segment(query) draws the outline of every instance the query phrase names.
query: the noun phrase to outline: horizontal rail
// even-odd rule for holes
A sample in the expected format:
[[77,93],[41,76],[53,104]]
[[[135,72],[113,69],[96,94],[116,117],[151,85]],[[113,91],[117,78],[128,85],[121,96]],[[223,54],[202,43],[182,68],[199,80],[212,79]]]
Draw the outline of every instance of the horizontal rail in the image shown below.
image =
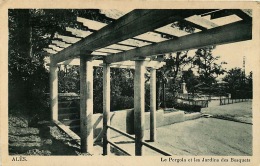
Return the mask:
[[132,156],[130,154],[118,146],[114,143],[108,140],[108,143],[115,147],[124,153],[130,156]]
[[74,140],[75,140],[78,145],[82,144],[80,142],[80,137],[71,130],[66,126],[64,124],[57,120],[55,120],[53,121],[56,126],[64,132],[70,137]]
[[166,156],[172,156],[172,154],[168,152],[162,150],[157,147],[156,147],[153,145],[151,145],[145,142],[142,142],[143,145],[146,146],[155,151]]
[[[148,147],[153,150],[157,152],[166,156],[172,156],[172,154],[168,152],[166,152],[162,150],[157,147],[154,146],[142,141],[142,144],[147,147]],[[133,140],[135,140],[135,137],[132,136],[122,131],[111,126],[106,126],[109,128],[129,138]],[[124,152],[126,152],[120,148],[119,150],[120,150]],[[115,145],[113,146],[117,147],[119,146]],[[110,141],[109,142],[110,144]]]
[[106,126],[109,128],[127,137],[133,140],[135,140],[135,137],[132,136],[122,131],[111,126]]

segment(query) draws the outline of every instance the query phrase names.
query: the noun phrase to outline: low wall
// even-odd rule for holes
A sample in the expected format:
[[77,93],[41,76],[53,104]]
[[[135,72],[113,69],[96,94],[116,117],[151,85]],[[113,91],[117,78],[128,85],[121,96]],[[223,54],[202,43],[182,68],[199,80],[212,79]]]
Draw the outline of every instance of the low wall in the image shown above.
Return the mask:
[[184,116],[184,121],[190,120],[197,119],[201,117],[201,113],[197,112],[196,113],[186,114]]
[[[129,134],[134,134],[134,111],[133,109],[129,109],[127,110],[123,110],[111,112],[110,120],[111,122],[111,126],[112,126]],[[156,127],[166,126],[171,124],[199,118],[201,114],[200,113],[184,114],[184,111],[176,111],[168,113],[165,114],[163,110],[157,110],[156,113]],[[93,118],[94,137],[97,141],[102,139],[103,118],[103,114],[95,114],[94,113]],[[145,112],[145,130],[150,129],[150,112]],[[111,130],[110,135],[112,137],[116,137],[122,135],[118,133]]]

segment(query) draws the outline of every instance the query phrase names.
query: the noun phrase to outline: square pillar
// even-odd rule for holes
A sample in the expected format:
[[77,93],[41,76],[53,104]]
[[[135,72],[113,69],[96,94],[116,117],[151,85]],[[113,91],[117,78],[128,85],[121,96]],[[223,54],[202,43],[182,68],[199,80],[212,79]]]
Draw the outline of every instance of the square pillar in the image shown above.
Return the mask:
[[145,109],[145,78],[144,76],[145,72],[145,68],[143,64],[143,61],[135,61],[135,67],[134,86],[134,115],[135,135],[135,155],[138,156],[142,156],[144,152],[143,147],[142,149],[142,144],[144,137],[144,125],[145,119],[144,115]]
[[103,155],[109,155],[110,151],[110,144],[109,146],[108,141],[110,138],[110,131],[108,128],[108,127],[110,124],[110,68],[109,64],[104,63],[103,70]]
[[93,151],[93,126],[92,122],[93,108],[93,66],[91,62],[87,61],[87,57],[81,54],[80,59],[80,127],[81,147],[81,151],[84,153],[89,152],[87,153],[92,153]]
[[156,139],[156,69],[152,68],[150,72],[150,141],[154,142]]
[[50,97],[51,113],[51,118],[53,121],[57,121],[58,119],[58,68],[56,64],[52,64],[51,62],[50,67]]

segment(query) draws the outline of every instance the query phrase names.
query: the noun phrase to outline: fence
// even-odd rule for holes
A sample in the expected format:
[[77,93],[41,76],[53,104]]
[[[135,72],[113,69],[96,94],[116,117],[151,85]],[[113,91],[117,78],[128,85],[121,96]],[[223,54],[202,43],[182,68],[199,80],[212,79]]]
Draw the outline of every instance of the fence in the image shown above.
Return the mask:
[[204,108],[208,107],[209,100],[205,99],[190,99],[182,98],[178,98],[179,101],[185,104],[196,106],[200,106],[200,107]]
[[225,98],[220,98],[220,105],[224,105],[236,103],[248,101],[252,100],[250,99],[242,99],[244,98],[239,99]]

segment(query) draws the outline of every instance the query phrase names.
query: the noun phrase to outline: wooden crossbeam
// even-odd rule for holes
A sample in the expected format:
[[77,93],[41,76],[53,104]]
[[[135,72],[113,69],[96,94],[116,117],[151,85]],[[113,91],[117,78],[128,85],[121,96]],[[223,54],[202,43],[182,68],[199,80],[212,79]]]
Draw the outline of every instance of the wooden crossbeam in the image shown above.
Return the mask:
[[152,31],[152,32],[160,34],[162,38],[170,39],[179,38],[173,35],[162,32],[156,31]]
[[[154,41],[148,40],[134,37],[132,38],[130,39],[132,39],[139,42],[151,44],[157,43]],[[139,45],[139,47],[140,47],[140,46]]]
[[67,27],[66,26],[66,31],[68,31],[72,33],[72,34],[81,38],[84,38],[90,35],[91,34],[93,33],[89,31],[85,31],[73,28]]
[[215,19],[228,16],[235,14],[239,17],[245,21],[252,21],[252,14],[251,16],[252,11],[249,9],[221,9],[219,10],[214,11],[207,13],[206,13],[201,16],[205,16],[210,15],[211,20],[212,19]]
[[[126,61],[122,62],[112,63],[110,66],[113,68],[130,68],[134,69],[135,67],[135,61]],[[145,61],[144,60],[143,65],[148,68],[152,68],[156,69],[160,68],[166,64],[165,62],[153,61]]]
[[107,53],[103,53],[94,51],[94,52],[91,53],[91,55],[100,56],[105,56],[109,54]]
[[101,29],[97,32],[92,34],[73,45],[72,45],[67,48],[56,54],[55,58],[53,58],[54,64],[77,56],[82,52],[89,51],[94,51],[101,48],[108,46],[141,34],[168,24],[175,21],[191,16],[195,14],[202,14],[211,10],[184,10],[167,10],[135,10],[127,14],[116,21],[108,25]]
[[232,10],[223,9],[225,10],[221,10],[211,13],[210,15],[210,19],[215,19],[228,16],[234,14],[230,11]]
[[55,54],[58,53],[58,52],[52,49],[48,48],[44,48],[43,50],[51,54]]
[[135,36],[135,39],[139,39],[151,42],[159,42],[167,40],[166,38],[162,38],[160,34],[153,32],[148,32],[137,36]]
[[197,15],[193,15],[193,16],[186,18],[185,20],[201,26],[207,29],[214,28],[218,26],[218,25],[202,17]]
[[113,49],[103,48],[102,48],[95,51],[100,52],[111,53],[109,54],[113,53],[117,53],[121,52],[121,51]]
[[140,40],[134,39],[129,39],[122,41],[116,44],[123,44],[131,46],[140,47],[145,46],[151,44],[150,42],[144,42]]
[[211,45],[218,45],[237,42],[252,39],[252,23],[241,21],[234,23],[215,28],[189,35],[185,36],[179,38],[166,41],[152,45],[145,46],[141,48],[138,48],[124,52],[116,54],[109,55],[103,60],[107,63],[111,63],[130,60],[139,57],[146,57],[154,55],[163,54],[167,53],[180,51],[194,49],[203,47]]
[[71,45],[72,44],[66,44],[68,43],[57,40],[52,40],[52,44],[54,44],[58,46],[58,47],[62,47],[65,48]]
[[49,49],[50,48],[58,52],[64,49],[59,47],[58,47],[54,45],[49,45]]
[[76,42],[71,42],[65,41],[60,38],[56,37],[54,37],[53,40],[63,42],[61,43],[69,44],[70,45],[75,43]]
[[78,38],[66,36],[58,34],[55,35],[56,38],[60,38],[61,40],[66,42],[67,43],[75,43],[81,40],[81,38]]
[[[108,65],[112,68],[129,68],[134,69],[135,67],[135,61],[125,61],[123,62],[118,62],[110,64]],[[144,61],[143,64],[145,67],[150,68],[150,67],[156,69],[160,68],[166,64],[165,62],[153,61],[151,61],[147,60],[149,61]],[[72,59],[68,60],[58,63],[60,65],[72,65],[79,66],[80,64],[80,59],[78,58],[74,58],[76,59]],[[92,62],[93,66],[99,67],[103,66],[103,60],[93,60]]]
[[196,24],[192,22],[190,22],[186,20],[182,20],[182,22],[190,26],[191,27],[195,28],[199,30],[206,30],[208,29],[200,25]]
[[[108,25],[109,24],[99,22],[97,21],[91,20],[84,18],[78,17],[77,20],[84,24],[87,28],[88,26],[90,30],[91,29],[97,31],[102,28]],[[132,45],[130,44],[134,44],[136,46],[140,47],[143,46],[138,44],[141,43],[136,41],[138,41],[151,43],[155,43],[157,42],[153,42],[148,40],[141,39],[137,37],[137,38],[134,39],[134,43],[127,43],[127,41],[125,41],[125,44]]]
[[116,44],[112,44],[114,45],[111,45],[105,48],[113,49],[117,49],[122,51],[123,50],[130,50],[135,48],[137,47],[123,45]]
[[136,48],[138,46],[131,45],[128,43],[129,44],[118,43],[115,45],[127,46],[128,47],[132,47]]
[[168,24],[168,25],[161,27],[155,30],[156,31],[165,33],[171,35],[178,37],[184,36],[189,34],[188,32],[180,30],[171,26],[171,24]]
[[239,17],[245,21],[251,22],[252,20],[252,11],[251,10],[241,9],[243,10],[237,9],[235,9],[233,10],[234,14],[235,14]]
[[107,24],[99,22],[84,18],[80,17],[77,17],[77,21],[83,23],[83,25],[89,28],[90,29],[94,30],[98,30],[106,26]]
[[102,14],[104,14],[108,17],[115,20],[118,19],[127,13],[131,12],[130,11],[130,10],[125,11],[127,10],[120,11],[122,10],[110,9],[101,9],[100,12]]

